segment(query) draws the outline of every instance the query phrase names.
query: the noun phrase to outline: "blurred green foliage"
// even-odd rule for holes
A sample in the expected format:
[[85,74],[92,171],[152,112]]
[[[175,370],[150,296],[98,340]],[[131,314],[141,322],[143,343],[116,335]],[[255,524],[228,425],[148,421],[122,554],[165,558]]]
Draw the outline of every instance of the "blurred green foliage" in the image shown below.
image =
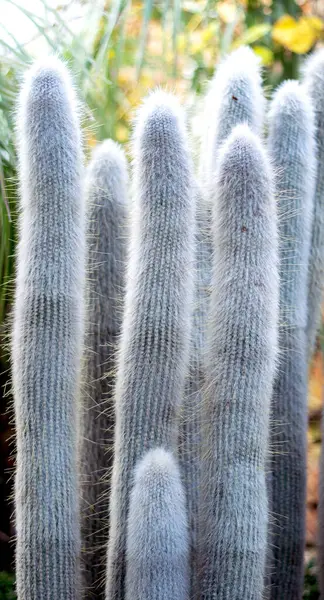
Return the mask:
[[17,596],[15,590],[15,580],[13,575],[2,571],[0,571],[0,600],[16,600]]
[[316,572],[316,564],[314,559],[311,559],[307,564],[305,570],[304,589],[303,600],[319,600],[320,595],[319,592],[318,582]]

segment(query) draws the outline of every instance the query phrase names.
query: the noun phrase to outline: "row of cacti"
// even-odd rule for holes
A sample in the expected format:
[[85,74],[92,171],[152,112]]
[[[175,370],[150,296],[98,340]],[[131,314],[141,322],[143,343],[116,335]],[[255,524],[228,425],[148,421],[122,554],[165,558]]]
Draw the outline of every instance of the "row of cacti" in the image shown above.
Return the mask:
[[[161,91],[151,94],[138,112],[133,141],[132,200],[127,202],[127,163],[122,150],[110,140],[97,148],[83,178],[82,147],[78,104],[67,69],[53,57],[30,68],[20,95],[17,128],[21,198],[20,235],[17,257],[16,298],[13,316],[12,360],[17,439],[16,503],[17,548],[16,558],[18,600],[154,600],[186,600],[197,596],[205,600],[297,600],[302,598],[305,524],[307,400],[308,363],[313,351],[319,322],[324,276],[324,54],[321,50],[308,61],[302,83],[286,82],[275,92],[266,121],[260,64],[252,51],[242,47],[223,61],[209,87],[204,108],[198,183],[195,177],[183,112],[175,96]],[[324,597],[324,534],[318,559]],[[321,535],[324,530],[324,490],[321,506]]]

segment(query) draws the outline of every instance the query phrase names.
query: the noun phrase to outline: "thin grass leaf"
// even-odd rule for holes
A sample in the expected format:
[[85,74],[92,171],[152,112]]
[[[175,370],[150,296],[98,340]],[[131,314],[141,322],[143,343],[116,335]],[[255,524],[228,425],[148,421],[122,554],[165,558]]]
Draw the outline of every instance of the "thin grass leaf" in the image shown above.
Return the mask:
[[174,60],[173,63],[173,77],[176,77],[178,68],[178,57],[177,40],[181,25],[181,0],[173,0],[173,13],[174,11],[173,20],[173,27],[172,40]]
[[[46,29],[51,26],[47,24],[39,17],[35,15],[17,3],[13,0],[7,0],[5,1],[14,6],[20,10],[33,24],[36,28],[42,37],[44,37],[47,42],[52,49],[56,51],[57,49],[55,45],[50,38],[47,33]],[[43,21],[44,25],[40,25],[37,21],[38,19]]]
[[0,157],[0,186],[2,197],[3,202],[5,206],[7,213],[7,217],[10,224],[11,221],[11,215],[10,210],[6,188],[4,176],[3,163],[2,165],[1,155]]
[[144,59],[146,45],[148,32],[148,25],[151,18],[152,11],[153,7],[153,0],[146,0],[144,6],[144,11],[142,28],[140,40],[140,46],[138,54],[136,66],[136,70],[137,78],[139,77],[143,63]]
[[221,41],[220,50],[221,56],[223,56],[228,53],[233,41],[233,40],[235,29],[240,20],[240,15],[238,10],[232,22],[227,23],[222,38],[221,36]]
[[20,44],[15,36],[5,27],[3,23],[0,23],[0,26],[5,32],[12,40],[14,43],[15,47],[10,46],[8,43],[6,45],[3,39],[0,39],[0,43],[8,48],[17,55],[18,49],[20,52],[20,57],[24,57],[21,59],[24,61],[28,60],[29,56],[24,47]]
[[126,23],[129,12],[131,5],[131,0],[128,0],[121,14],[119,21],[119,32],[117,45],[116,50],[116,54],[115,67],[116,71],[115,82],[118,76],[118,72],[120,68],[122,59],[124,53],[126,38],[125,33]]
[[101,67],[102,62],[106,57],[110,42],[111,36],[116,26],[122,11],[123,0],[114,0],[108,17],[108,25],[105,33],[101,41],[100,47],[98,52],[96,61],[98,66]]

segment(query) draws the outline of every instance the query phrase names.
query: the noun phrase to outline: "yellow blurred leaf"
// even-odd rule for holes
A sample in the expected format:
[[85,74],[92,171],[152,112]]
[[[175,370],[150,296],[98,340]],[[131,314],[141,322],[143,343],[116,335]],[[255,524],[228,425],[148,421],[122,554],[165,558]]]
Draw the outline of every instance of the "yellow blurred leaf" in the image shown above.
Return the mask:
[[267,23],[263,23],[251,27],[245,31],[242,35],[238,37],[232,45],[231,48],[234,49],[242,45],[249,45],[257,41],[262,38],[271,31],[271,25]]
[[269,66],[273,63],[274,59],[274,56],[272,51],[268,48],[264,46],[255,45],[257,46],[253,46],[253,50],[257,56],[261,58],[261,63],[265,66]]
[[322,32],[323,30],[323,21],[318,17],[314,16],[311,16],[307,17],[309,23],[313,28],[319,32]]
[[203,16],[202,14],[194,14],[189,21],[186,27],[186,31],[188,32],[192,32],[196,30],[199,26],[202,20]]
[[273,25],[272,36],[273,40],[293,52],[300,54],[307,53],[312,47],[320,36],[323,28],[323,23],[320,18],[309,16],[302,16],[298,21],[289,15],[284,15]]
[[177,35],[177,39],[176,41],[177,45],[177,49],[179,52],[183,52],[186,46],[186,37],[184,33],[180,33]]
[[203,40],[200,37],[200,39],[191,44],[190,51],[192,55],[198,54],[199,53],[203,50],[204,46]]
[[116,126],[116,137],[119,142],[123,143],[127,141],[129,136],[129,131],[127,127],[122,124],[118,123]]
[[215,36],[217,32],[217,24],[214,22],[210,22],[207,26],[202,32],[202,40],[206,43],[210,41],[210,40],[214,40]]

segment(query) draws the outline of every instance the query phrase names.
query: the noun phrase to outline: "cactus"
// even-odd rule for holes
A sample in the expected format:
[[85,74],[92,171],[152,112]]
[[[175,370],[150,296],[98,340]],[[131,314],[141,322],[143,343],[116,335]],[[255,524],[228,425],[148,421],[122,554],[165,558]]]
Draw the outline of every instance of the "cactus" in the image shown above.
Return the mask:
[[157,448],[148,452],[136,467],[134,485],[131,493],[127,532],[127,551],[126,600],[171,600],[187,600],[189,596],[189,537],[184,492],[182,486],[178,467],[171,453],[166,451],[162,448]]
[[270,503],[274,521],[272,526],[271,543],[273,550],[273,573],[271,580],[270,597],[274,599],[281,597],[295,600],[302,597],[305,538],[306,479],[307,386],[308,366],[306,329],[307,323],[307,284],[315,176],[314,117],[310,101],[302,86],[297,81],[286,81],[277,91],[272,102],[269,118],[269,151],[278,174],[277,179],[277,194],[279,203],[280,309],[280,322],[279,335],[280,357],[273,393],[272,409],[274,422],[271,434],[271,448],[273,452],[269,490]]
[[[324,50],[321,49],[309,58],[306,62],[304,74],[304,83],[307,91],[311,97],[315,115],[315,131],[317,166],[316,185],[314,199],[314,207],[311,245],[309,261],[308,286],[308,318],[307,327],[308,349],[308,358],[311,359],[315,348],[316,338],[321,319],[321,310],[323,298],[324,276],[324,173],[323,169],[324,159],[324,77],[323,73],[324,65]],[[318,537],[319,553],[319,575],[321,595],[324,599],[324,466],[324,452],[322,444],[320,468],[319,503],[319,533]]]
[[110,140],[105,140],[94,152],[92,160],[88,168],[85,186],[88,205],[88,284],[87,329],[85,342],[86,354],[85,358],[81,444],[81,502],[82,586],[85,598],[103,599],[106,550],[109,523],[108,518],[110,484],[109,483],[113,457],[112,451],[114,427],[113,405],[112,398],[114,379],[116,345],[120,331],[124,277],[126,223],[126,200],[127,168],[124,154],[120,147]]
[[262,593],[266,551],[268,510],[265,477],[270,401],[277,351],[277,329],[278,293],[276,210],[272,190],[272,175],[267,156],[259,140],[245,124],[235,128],[220,151],[215,183],[216,197],[213,215],[212,230],[214,248],[212,286],[207,340],[206,381],[203,406],[203,447],[199,539],[200,588],[202,598],[260,600]]
[[190,362],[186,382],[182,413],[180,414],[179,437],[179,454],[181,473],[185,489],[190,528],[191,568],[191,590],[195,590],[197,567],[196,563],[197,557],[197,532],[199,508],[200,462],[201,432],[201,417],[202,393],[204,378],[204,356],[210,281],[211,251],[209,224],[210,211],[200,192],[197,190],[196,233],[195,247],[196,275],[192,322],[192,335],[190,353]]
[[321,321],[321,306],[323,297],[324,279],[324,173],[322,167],[324,160],[324,79],[323,71],[324,67],[324,49],[316,53],[306,62],[304,82],[307,91],[312,100],[315,116],[315,128],[316,154],[318,167],[317,171],[314,204],[313,224],[309,262],[308,297],[308,321],[307,325],[308,345],[308,354],[311,359],[314,350],[317,332]]
[[259,61],[254,52],[249,47],[242,47],[227,56],[218,67],[213,78],[210,83],[205,101],[204,120],[201,155],[201,180],[207,184],[207,190],[213,183],[213,177],[219,148],[230,134],[233,128],[241,123],[247,123],[255,133],[261,133],[264,111],[264,98],[262,90],[262,84]]
[[196,586],[194,574],[196,570],[195,561],[197,557],[197,536],[199,483],[201,458],[199,449],[201,444],[201,416],[202,390],[204,377],[203,368],[211,270],[210,207],[208,201],[212,195],[212,185],[218,150],[235,126],[246,121],[257,134],[261,132],[263,118],[264,102],[259,62],[253,51],[246,47],[241,47],[226,58],[217,69],[209,87],[205,102],[203,137],[201,143],[201,178],[205,199],[198,192],[197,217],[196,267],[197,277],[193,319],[192,348],[190,366],[185,396],[181,427],[180,450],[181,465],[187,496],[192,555],[192,588]]
[[76,395],[78,388],[83,329],[84,245],[84,205],[81,192],[82,151],[76,101],[69,75],[64,65],[53,57],[35,64],[28,72],[20,94],[17,126],[21,207],[12,344],[13,387],[17,440],[17,466],[15,489],[17,541],[16,558],[18,600],[76,600],[79,596],[79,552],[80,548],[78,515],[77,428]]
[[194,225],[194,207],[193,184],[181,112],[174,97],[163,92],[157,92],[148,98],[139,113],[134,142],[134,197],[126,288],[125,308],[120,345],[116,385],[116,425],[108,552],[106,598],[124,599],[125,570],[126,528],[131,476],[135,465],[145,452],[157,446],[171,449],[177,442],[177,416],[182,398],[189,345]]
[[[181,110],[172,95],[160,91],[151,95],[139,111],[134,140],[134,198],[131,208],[125,305],[122,299],[126,202],[126,162],[121,150],[110,140],[96,150],[86,176],[85,194],[89,202],[87,320],[81,394],[81,435],[79,439],[77,404],[80,379],[85,271],[84,201],[81,191],[82,152],[76,99],[65,67],[54,58],[33,66],[21,91],[17,127],[21,192],[21,208],[12,345],[13,382],[17,433],[16,513],[17,523],[17,587],[19,600],[75,600],[80,597],[113,600],[152,598],[185,600],[196,591],[202,600],[259,600],[264,594],[266,552],[272,547],[274,564],[268,591],[270,598],[301,598],[304,538],[307,362],[313,351],[319,319],[324,269],[324,239],[321,168],[315,169],[315,153],[321,166],[324,124],[322,116],[322,51],[307,63],[304,87],[295,82],[285,83],[275,95],[270,113],[269,156],[260,142],[264,106],[258,62],[251,50],[244,48],[233,53],[220,65],[206,97],[206,124],[200,165],[207,197],[201,198],[194,180]],[[81,475],[83,577],[80,591],[79,570],[80,541],[78,467]],[[270,441],[272,478],[266,483],[269,454],[270,401],[272,397],[274,423]],[[274,165],[279,203],[279,249],[271,161]],[[321,536],[324,540],[324,486],[321,482]],[[193,319],[191,309],[194,270],[197,274]],[[110,474],[114,407],[115,415],[112,480]],[[184,490],[175,456],[178,447]],[[278,252],[281,260],[280,299],[279,295]],[[269,507],[276,525],[268,527]],[[117,358],[114,351],[121,328]],[[276,372],[278,340],[281,348]],[[106,559],[106,590],[103,582]],[[312,221],[312,198],[316,198]]]

